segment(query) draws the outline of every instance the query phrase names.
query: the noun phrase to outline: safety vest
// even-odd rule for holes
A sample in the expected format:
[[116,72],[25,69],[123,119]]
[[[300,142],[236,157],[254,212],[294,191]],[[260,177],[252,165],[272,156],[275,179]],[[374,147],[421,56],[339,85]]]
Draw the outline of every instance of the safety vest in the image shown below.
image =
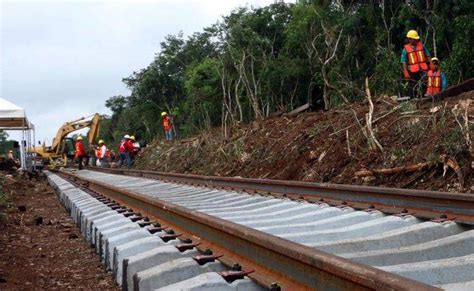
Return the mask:
[[84,146],[82,142],[81,141],[77,141],[75,145],[75,155],[78,159],[78,157],[82,157],[86,156],[86,154]]
[[99,158],[103,159],[106,158],[106,154],[107,150],[106,145],[102,145],[98,150],[99,150]]
[[95,150],[95,154],[96,158],[101,158],[101,151],[99,147],[98,146]]
[[119,147],[119,152],[121,153],[125,153],[127,151],[126,146],[127,141],[126,140],[122,140]]
[[428,70],[428,66],[426,62],[426,57],[423,45],[420,41],[418,41],[415,48],[414,48],[409,44],[405,45],[404,47],[407,53],[408,62],[409,66],[409,71],[413,73],[415,73],[421,70],[426,71]]
[[169,116],[165,116],[162,121],[164,129],[167,130],[171,129],[171,121]]
[[441,81],[441,70],[433,71],[434,70],[430,70],[429,69],[428,74],[427,95],[433,95],[438,93],[441,92],[441,86],[442,88]]

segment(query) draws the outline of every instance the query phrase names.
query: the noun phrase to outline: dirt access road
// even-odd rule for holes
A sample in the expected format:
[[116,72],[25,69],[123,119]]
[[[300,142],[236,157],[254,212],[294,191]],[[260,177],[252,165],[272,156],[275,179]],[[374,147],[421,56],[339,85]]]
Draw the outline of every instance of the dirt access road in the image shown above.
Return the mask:
[[76,289],[119,290],[114,284],[110,275],[105,272],[100,263],[99,258],[88,245],[67,213],[58,201],[52,189],[48,184],[45,178],[33,179],[14,177],[9,177],[0,171],[0,184],[1,188],[0,199],[0,290]]

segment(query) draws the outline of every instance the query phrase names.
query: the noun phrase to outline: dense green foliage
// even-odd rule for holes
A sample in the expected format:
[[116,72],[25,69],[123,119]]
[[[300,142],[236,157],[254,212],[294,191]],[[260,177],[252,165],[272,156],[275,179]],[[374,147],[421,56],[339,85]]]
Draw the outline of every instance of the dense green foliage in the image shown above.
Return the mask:
[[182,34],[170,35],[161,44],[161,49],[150,65],[122,80],[131,90],[131,96],[114,96],[107,100],[106,105],[114,114],[102,124],[102,137],[110,142],[117,142],[124,133],[134,134],[143,140],[149,141],[163,133],[160,124],[160,112],[165,111],[172,113],[177,133],[181,136],[187,136],[207,128],[220,125],[224,128],[233,124],[266,117],[277,111],[287,111],[309,102],[316,108],[328,109],[344,102],[350,102],[362,97],[364,81],[368,76],[373,94],[398,94],[401,89],[401,77],[400,54],[407,30],[416,29],[433,56],[437,56],[446,70],[450,85],[474,76],[474,60],[471,54],[474,43],[474,2],[469,0],[424,1],[420,0],[334,1],[300,1],[296,4],[277,3],[261,8],[238,8],[214,25],[185,38]]

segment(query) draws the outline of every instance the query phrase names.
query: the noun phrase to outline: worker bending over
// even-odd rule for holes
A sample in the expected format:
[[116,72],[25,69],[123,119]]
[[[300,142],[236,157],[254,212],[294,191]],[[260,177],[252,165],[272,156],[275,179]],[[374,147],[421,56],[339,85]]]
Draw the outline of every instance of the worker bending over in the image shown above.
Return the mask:
[[164,129],[165,135],[166,140],[171,141],[172,139],[172,124],[171,119],[168,115],[167,112],[163,112],[161,113],[162,119],[162,125]]
[[444,72],[441,69],[439,63],[439,59],[435,57],[431,59],[432,65],[433,63],[433,68],[428,71],[427,78],[427,90],[425,95],[427,96],[434,95],[443,91],[447,88],[448,82],[447,84],[447,79]]
[[87,157],[84,145],[82,141],[82,136],[78,136],[76,139],[75,148],[75,159],[79,160],[78,161],[78,166],[79,170],[82,170],[83,168],[83,159]]
[[[424,76],[430,67],[430,52],[423,44],[420,40],[418,33],[414,30],[410,30],[407,34],[407,42],[403,48],[401,56],[401,60],[403,71],[404,78],[408,81],[408,85],[409,89],[408,95],[412,98],[416,97],[417,87],[420,81]],[[424,92],[422,84],[419,85],[422,86],[420,93]]]

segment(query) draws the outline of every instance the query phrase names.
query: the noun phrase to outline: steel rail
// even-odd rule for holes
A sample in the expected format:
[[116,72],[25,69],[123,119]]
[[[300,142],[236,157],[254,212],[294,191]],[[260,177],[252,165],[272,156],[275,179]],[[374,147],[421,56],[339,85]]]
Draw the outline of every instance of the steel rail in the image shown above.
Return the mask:
[[300,199],[312,202],[323,202],[333,205],[346,205],[358,209],[374,208],[389,214],[407,213],[420,218],[429,219],[447,219],[461,223],[474,224],[474,195],[455,193],[395,188],[374,187],[337,184],[327,184],[293,181],[245,178],[207,176],[139,170],[131,170],[108,168],[88,167],[92,170],[114,174],[142,177],[186,184],[243,191],[293,199]]
[[224,257],[229,256],[244,260],[243,266],[249,264],[256,272],[248,277],[269,276],[275,278],[282,288],[286,290],[318,289],[325,290],[438,290],[440,289],[401,276],[363,265],[329,254],[268,234],[225,220],[180,206],[152,197],[119,188],[109,184],[81,177],[70,172],[61,172],[62,175],[66,175],[86,185],[89,189],[106,196],[135,210],[162,221],[179,230],[187,233],[224,253]]

